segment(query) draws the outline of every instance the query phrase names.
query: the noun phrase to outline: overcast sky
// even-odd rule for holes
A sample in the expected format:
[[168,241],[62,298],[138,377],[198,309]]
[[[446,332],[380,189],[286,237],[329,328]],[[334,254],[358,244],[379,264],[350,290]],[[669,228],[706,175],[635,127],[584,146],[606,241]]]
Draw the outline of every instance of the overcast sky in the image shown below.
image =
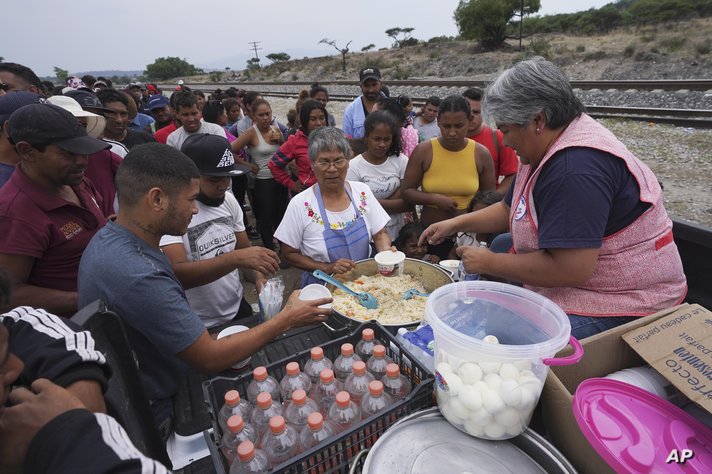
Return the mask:
[[[0,55],[8,62],[16,62],[29,66],[40,76],[53,75],[53,67],[58,66],[72,73],[94,70],[142,70],[157,57],[177,56],[203,67],[243,69],[246,56],[250,54],[250,41],[260,41],[260,56],[285,51],[296,57],[338,54],[332,47],[317,44],[321,38],[330,38],[341,47],[351,40],[350,51],[356,51],[373,42],[377,48],[390,46],[392,41],[383,31],[393,27],[414,27],[413,37],[426,40],[439,35],[455,36],[458,32],[452,16],[459,0],[360,0],[354,1],[334,0],[322,2],[290,0],[199,0],[195,2],[168,0],[107,2],[80,0],[69,2],[55,2],[48,0],[3,0],[2,11],[3,25],[0,31]],[[615,0],[542,0],[541,15],[574,12],[602,6]]]

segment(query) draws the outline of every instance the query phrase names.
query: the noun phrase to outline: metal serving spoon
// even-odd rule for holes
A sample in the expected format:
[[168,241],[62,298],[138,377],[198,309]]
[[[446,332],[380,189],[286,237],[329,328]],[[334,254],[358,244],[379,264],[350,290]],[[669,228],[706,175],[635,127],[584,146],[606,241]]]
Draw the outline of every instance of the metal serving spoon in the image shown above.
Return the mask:
[[415,288],[414,288],[406,290],[403,294],[403,299],[407,300],[411,299],[415,296],[418,296],[427,297],[431,294],[427,292],[421,292]]
[[312,275],[316,278],[331,284],[341,289],[351,295],[357,298],[358,302],[364,307],[368,309],[374,309],[378,308],[378,302],[374,296],[366,292],[357,292],[344,285],[343,283],[318,269],[312,272]]

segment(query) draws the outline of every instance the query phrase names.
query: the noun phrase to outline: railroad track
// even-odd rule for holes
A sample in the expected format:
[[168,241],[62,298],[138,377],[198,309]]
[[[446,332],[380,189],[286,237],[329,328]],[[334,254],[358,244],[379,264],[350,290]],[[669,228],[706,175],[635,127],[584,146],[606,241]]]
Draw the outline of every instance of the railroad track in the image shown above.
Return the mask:
[[[704,129],[712,129],[712,110],[700,109],[682,109],[600,106],[587,105],[588,114],[597,118],[608,118],[670,124],[677,126]],[[585,90],[599,89],[604,90],[615,90],[712,91],[712,80],[694,80],[676,81],[666,80],[654,81],[571,81],[573,88]],[[296,99],[299,91],[310,86],[312,82],[246,82],[244,83],[219,83],[185,84],[189,87],[212,93],[218,88],[225,89],[232,86],[249,90],[260,90],[265,96]],[[486,85],[484,81],[387,81],[393,95],[399,92],[399,88],[441,88],[443,96],[460,92],[460,89],[470,87],[482,87]],[[352,101],[357,93],[358,81],[330,81],[319,83],[325,86],[347,86],[355,88],[353,94],[329,94],[330,100],[339,102]],[[426,97],[411,96],[415,105],[419,106],[425,103]]]

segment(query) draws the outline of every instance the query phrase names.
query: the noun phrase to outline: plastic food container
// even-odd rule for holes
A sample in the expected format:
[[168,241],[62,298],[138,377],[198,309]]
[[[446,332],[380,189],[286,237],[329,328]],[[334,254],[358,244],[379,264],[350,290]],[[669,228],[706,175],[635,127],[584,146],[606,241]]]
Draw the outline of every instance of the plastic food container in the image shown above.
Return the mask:
[[377,264],[379,273],[384,276],[401,276],[403,272],[405,257],[404,252],[387,250],[377,253],[374,258]]
[[[426,305],[426,319],[433,329],[435,339],[436,399],[443,416],[457,428],[473,436],[491,440],[499,440],[513,438],[526,430],[542,390],[549,365],[566,365],[578,362],[584,353],[577,340],[570,336],[570,323],[564,311],[548,299],[529,290],[498,282],[464,281],[439,288],[431,294]],[[573,355],[560,359],[550,359],[570,342],[575,350]]]
[[461,277],[459,268],[460,260],[441,260],[438,265],[450,272],[454,281],[460,281]]
[[[310,284],[301,289],[299,299],[305,301],[326,298],[332,298],[332,295],[329,289],[322,285],[318,284]],[[332,304],[330,303],[318,306],[321,308],[331,308]]]
[[[219,332],[216,339],[219,339],[250,329],[246,326],[242,325],[235,325],[226,328]],[[251,357],[244,359],[231,367],[236,370],[241,370],[245,368],[250,363]]]

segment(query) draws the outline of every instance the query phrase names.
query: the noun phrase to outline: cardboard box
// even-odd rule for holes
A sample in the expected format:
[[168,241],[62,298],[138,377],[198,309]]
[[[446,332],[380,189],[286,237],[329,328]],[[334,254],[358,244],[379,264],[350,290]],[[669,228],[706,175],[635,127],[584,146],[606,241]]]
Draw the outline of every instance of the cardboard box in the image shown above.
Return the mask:
[[712,412],[712,312],[699,305],[695,304],[627,333],[623,338],[635,351],[688,398],[702,407],[708,412]]
[[[577,364],[567,366],[551,367],[541,396],[542,412],[544,423],[553,443],[576,468],[580,473],[610,473],[614,472],[602,459],[590,445],[581,432],[572,412],[572,396],[581,382],[591,377],[602,377],[616,371],[631,367],[641,366],[647,362],[623,340],[623,335],[643,327],[689,305],[683,304],[631,322],[580,341],[585,351],[582,360]],[[570,353],[569,349],[561,352],[560,356]]]

